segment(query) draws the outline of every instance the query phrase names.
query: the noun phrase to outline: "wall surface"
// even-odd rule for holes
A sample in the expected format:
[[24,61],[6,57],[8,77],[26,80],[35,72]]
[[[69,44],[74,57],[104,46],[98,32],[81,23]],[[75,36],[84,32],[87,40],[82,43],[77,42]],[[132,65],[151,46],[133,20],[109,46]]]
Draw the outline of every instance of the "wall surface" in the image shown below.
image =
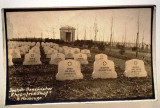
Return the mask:
[[65,41],[66,41],[66,32],[70,32],[71,34],[71,40],[69,41],[74,41],[75,39],[75,30],[60,30],[60,38]]

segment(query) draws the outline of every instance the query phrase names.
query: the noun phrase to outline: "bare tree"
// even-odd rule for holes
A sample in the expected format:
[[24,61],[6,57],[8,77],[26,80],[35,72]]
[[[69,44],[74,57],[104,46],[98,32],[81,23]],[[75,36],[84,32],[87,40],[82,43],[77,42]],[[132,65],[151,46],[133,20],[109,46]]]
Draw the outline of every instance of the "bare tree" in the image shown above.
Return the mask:
[[124,41],[124,48],[126,45],[126,22],[125,24],[125,30]]
[[138,27],[137,32],[136,45],[136,57],[138,57],[139,44],[139,24],[140,26],[139,17],[139,11],[138,14],[137,27],[138,25],[137,29]]
[[55,35],[54,26],[53,29],[53,39],[55,39]]
[[77,40],[79,40],[78,37],[78,23],[77,26]]
[[86,27],[85,25],[84,32],[84,40],[86,40]]
[[142,42],[142,51],[144,48],[144,31],[143,29],[143,33]]
[[97,25],[97,21],[95,17],[94,27],[95,35],[94,41],[97,41],[97,34],[98,30]]
[[112,41],[113,29],[113,17],[112,15],[111,24],[111,30],[110,43],[110,52],[111,50],[112,45]]

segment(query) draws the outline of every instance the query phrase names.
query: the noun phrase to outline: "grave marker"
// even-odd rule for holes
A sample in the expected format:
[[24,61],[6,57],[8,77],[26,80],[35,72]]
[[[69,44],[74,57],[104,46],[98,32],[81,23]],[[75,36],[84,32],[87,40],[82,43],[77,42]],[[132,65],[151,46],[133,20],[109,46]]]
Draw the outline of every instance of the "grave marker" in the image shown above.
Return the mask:
[[65,50],[65,58],[68,59],[73,59],[74,58],[74,54],[71,52],[73,52],[72,49],[69,49]]
[[72,51],[73,54],[77,54],[80,53],[80,49],[78,48],[73,48]]
[[125,66],[125,70],[124,75],[127,77],[147,77],[147,71],[146,73],[144,62],[141,60],[135,59],[130,60],[126,61]]
[[37,46],[34,47],[29,50],[29,53],[35,53],[40,54],[40,48]]
[[113,61],[109,60],[98,60],[94,62],[94,70],[92,74],[92,77],[95,78],[103,78],[101,79],[110,78],[117,78],[117,74],[115,70],[114,63]]
[[64,53],[64,49],[61,47],[59,47],[58,50],[59,53]]
[[47,58],[51,58],[51,55],[54,54],[58,53],[58,51],[54,49],[50,49],[47,53],[46,59]]
[[95,57],[95,61],[104,59],[107,60],[108,60],[108,58],[106,54],[96,54]]
[[74,55],[74,59],[78,61],[82,64],[88,64],[87,57],[87,55],[82,53],[79,53]]
[[20,51],[20,50],[16,48],[17,49],[13,49],[9,51],[9,54],[11,54],[12,58],[21,58]]
[[11,66],[13,65],[12,58],[12,57],[9,53],[8,58],[8,65]]
[[56,80],[70,80],[79,79],[83,79],[83,76],[81,72],[81,67],[79,62],[75,60],[67,59],[69,60],[64,60],[59,62],[58,67],[58,73],[56,75]]
[[91,57],[90,50],[86,49],[82,49],[84,50],[81,50],[81,54],[82,53],[87,55],[87,57]]
[[62,53],[55,53],[57,54],[52,54],[51,57],[50,64],[53,64],[58,65],[59,62],[65,60],[65,55]]
[[24,60],[23,65],[38,65],[42,64],[40,60],[40,55],[35,53],[29,53],[25,55],[25,59]]

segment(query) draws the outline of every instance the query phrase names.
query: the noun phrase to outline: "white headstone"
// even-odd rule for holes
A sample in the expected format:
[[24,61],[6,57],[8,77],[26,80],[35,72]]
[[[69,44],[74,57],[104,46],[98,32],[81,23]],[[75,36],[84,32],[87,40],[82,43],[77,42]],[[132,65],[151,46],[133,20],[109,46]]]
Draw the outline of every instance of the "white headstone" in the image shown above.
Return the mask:
[[9,53],[8,58],[8,65],[11,66],[13,65],[12,58],[12,57]]
[[45,44],[44,42],[41,42],[41,43],[42,48]]
[[81,50],[81,54],[82,53],[87,55],[87,57],[91,57],[90,50],[86,49],[82,49],[84,50]]
[[20,54],[22,55],[26,54],[27,51],[25,46],[21,46],[20,48],[19,46]]
[[64,53],[64,51],[62,47],[59,47],[58,50],[59,53]]
[[47,53],[46,59],[47,58],[51,58],[51,55],[54,54],[58,53],[58,51],[54,49],[50,49]]
[[35,53],[29,53],[25,55],[25,59],[24,60],[23,65],[38,65],[42,64],[40,60],[40,55]]
[[73,59],[74,57],[74,55],[72,49],[67,49],[69,50],[65,50],[65,58],[68,59]]
[[72,51],[75,55],[76,54],[80,53],[80,49],[78,48],[73,48]]
[[79,53],[74,55],[74,59],[78,61],[82,64],[88,64],[87,55],[82,53]]
[[107,60],[108,60],[108,58],[106,54],[96,54],[95,57],[95,61],[104,59]]
[[68,49],[68,46],[64,46],[61,48],[65,49]]
[[69,49],[71,52],[72,48],[67,47],[63,47],[64,53],[65,54],[69,52]]
[[57,44],[54,45],[56,46],[52,47],[57,50],[59,49],[59,45]]
[[8,50],[8,54],[11,54],[13,50],[14,49],[10,48]]
[[35,42],[31,42],[30,45],[31,46],[35,46],[36,43]]
[[69,60],[60,61],[58,65],[58,73],[56,75],[56,80],[70,80],[79,79],[83,79],[83,74],[81,72],[81,66],[79,62],[75,60],[67,59]]
[[101,78],[103,79],[108,78],[117,78],[117,74],[115,70],[114,62],[110,60],[98,60],[94,62],[94,70],[92,74],[92,77],[95,78]]
[[37,41],[36,46],[40,46],[40,42],[38,42]]
[[147,71],[146,73],[144,62],[141,60],[135,59],[131,59],[133,60],[129,60],[125,62],[125,70],[124,75],[127,77],[146,77],[147,75]]
[[51,47],[45,46],[44,49],[45,54],[47,54],[50,49],[53,49]]
[[27,45],[25,45],[20,48],[22,48],[23,47],[25,54],[29,51],[30,47]]
[[40,48],[37,46],[33,47],[33,48],[29,50],[29,53],[35,53],[40,54]]
[[59,62],[65,60],[65,55],[62,53],[55,53],[57,54],[52,54],[51,57],[50,64],[53,64],[58,65]]
[[11,54],[12,58],[21,58],[20,51],[17,47],[16,49],[11,49],[13,50],[9,51],[9,54]]

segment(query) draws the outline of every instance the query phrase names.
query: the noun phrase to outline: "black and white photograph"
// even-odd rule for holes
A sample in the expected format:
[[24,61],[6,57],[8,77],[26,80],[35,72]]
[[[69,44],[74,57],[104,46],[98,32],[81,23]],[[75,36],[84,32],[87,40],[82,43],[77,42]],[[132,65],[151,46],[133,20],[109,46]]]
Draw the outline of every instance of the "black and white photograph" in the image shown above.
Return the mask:
[[139,6],[117,7],[89,7],[45,8],[18,8],[4,9],[5,34],[6,44],[6,67],[7,65],[6,74],[6,105],[30,104],[43,103],[91,102],[108,102],[112,101],[139,100],[155,100],[155,87],[153,65],[153,32],[154,10],[154,6],[150,5],[148,6]]

